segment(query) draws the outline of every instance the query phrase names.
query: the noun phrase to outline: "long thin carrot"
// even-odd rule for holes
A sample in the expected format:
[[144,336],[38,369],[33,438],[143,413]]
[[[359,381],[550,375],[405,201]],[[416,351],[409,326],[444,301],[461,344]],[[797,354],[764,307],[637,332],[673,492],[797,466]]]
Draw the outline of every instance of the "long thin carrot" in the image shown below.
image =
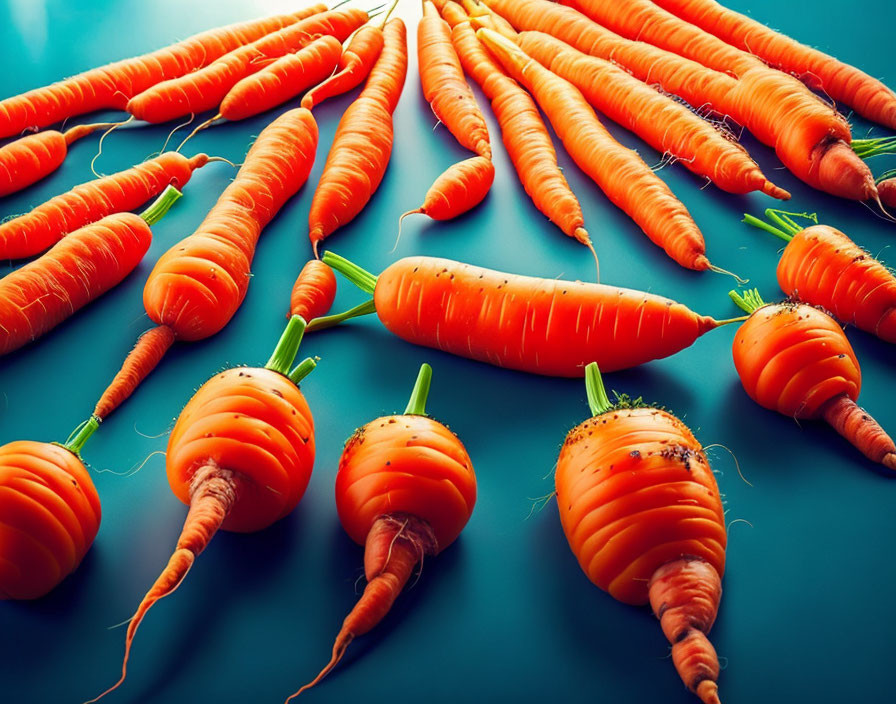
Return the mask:
[[392,151],[393,139],[392,114],[400,98],[407,71],[406,28],[402,20],[396,18],[387,22],[384,28],[384,47],[359,96],[344,113],[340,121],[312,202],[309,214],[309,237],[316,259],[320,242],[360,213],[378,187],[383,177]]
[[622,396],[617,404],[609,402],[597,365],[591,362],[586,369],[586,387],[592,416],[569,432],[557,461],[555,479],[557,502],[564,533],[582,569],[597,586],[624,603],[639,605],[649,602],[672,648],[672,660],[685,685],[707,704],[719,704],[718,689],[719,661],[707,635],[718,613],[727,539],[724,513],[717,484],[702,447],[688,427],[670,412]]
[[171,248],[158,260],[145,285],[143,300],[148,315],[158,326],[142,336],[97,404],[94,414],[103,420],[133,392],[136,387],[153,369],[176,339],[190,341],[212,336],[228,323],[243,301],[251,278],[251,264],[260,234],[285,203],[306,181],[313,163],[318,135],[317,126],[310,112],[299,108],[284,113],[264,129],[249,151],[235,179],[227,188],[195,232]]
[[570,83],[550,72],[523,52],[517,45],[504,37],[487,29],[479,29],[477,35],[512,76],[528,89],[547,116],[571,157],[595,182],[611,201],[631,217],[654,244],[660,246],[674,261],[687,268],[700,271],[713,268],[705,254],[705,244],[702,234],[685,207],[637,153],[619,144],[607,131],[581,93]]
[[423,364],[404,414],[380,417],[357,429],[345,445],[336,477],[336,503],[341,523],[351,539],[364,546],[364,565],[367,584],[361,597],[344,621],[334,643],[331,660],[312,681],[287,698],[287,702],[320,682],[339,663],[351,641],[370,631],[385,617],[416,567],[427,556],[436,555],[454,542],[470,518],[476,499],[476,480],[471,461],[460,439],[443,424],[427,416],[425,409],[432,372],[428,364]]
[[896,471],[896,445],[871,416],[855,403],[861,387],[861,372],[857,358],[840,325],[824,312],[806,304],[794,303],[766,304],[754,289],[743,296],[732,291],[730,295],[737,305],[751,315],[735,334],[733,346],[734,363],[745,391],[759,405],[796,419],[823,419],[872,461]]
[[834,100],[846,104],[868,119],[896,129],[896,94],[880,81],[852,66],[844,63],[823,52],[800,43],[789,37],[773,30],[753,19],[721,5],[713,0],[652,0],[659,6],[698,27],[786,72],[798,76],[812,87],[823,91]]
[[291,291],[289,317],[298,316],[308,322],[329,312],[335,298],[337,283],[334,272],[328,265],[317,259],[310,259],[303,267]]
[[308,328],[314,331],[360,315],[376,312],[385,327],[404,340],[503,367],[550,376],[581,377],[588,361],[596,360],[607,371],[627,368],[674,354],[695,342],[698,337],[715,328],[738,319],[719,321],[697,314],[681,304],[650,293],[599,284],[537,278],[504,273],[446,259],[411,257],[396,261],[377,277],[328,250],[322,259],[364,291],[372,293],[374,299],[347,312],[317,319]]
[[98,425],[95,421],[89,421],[64,444],[27,441],[10,442],[0,447],[0,525],[0,599],[37,599],[50,591],[77,567],[89,549],[98,531],[101,517],[100,501],[95,487],[78,454]]
[[151,53],[105,65],[38,89],[0,101],[0,138],[16,135],[30,129],[42,128],[76,115],[108,108],[124,109],[131,98],[159,82],[187,74],[205,66],[231,51],[279,29],[326,10],[326,5],[318,3],[294,13],[234,24],[201,33]]
[[140,216],[129,213],[116,213],[72,232],[41,257],[0,279],[0,356],[13,351],[36,339],[115,286],[134,270],[148,250],[152,237],[150,225],[158,221],[180,196],[180,192],[169,186],[165,193]]
[[518,43],[523,50],[550,70],[575,85],[595,108],[615,122],[637,134],[663,155],[669,155],[693,172],[706,177],[722,190],[740,194],[758,190],[777,198],[789,199],[790,194],[769,181],[744,148],[683,105],[637,79],[611,62],[582,53],[557,39],[540,32],[523,32],[518,35]]
[[315,365],[309,358],[290,372],[304,329],[304,322],[293,317],[265,368],[238,367],[216,374],[199,389],[184,408],[170,436],[166,452],[167,475],[171,489],[190,508],[172,556],[128,623],[121,677],[114,685],[88,703],[95,702],[124,683],[133,639],[148,610],[161,598],[171,594],[181,583],[194,562],[219,529],[241,532],[259,531],[290,513],[301,499],[311,476],[315,453],[314,426],[311,411],[297,384]]

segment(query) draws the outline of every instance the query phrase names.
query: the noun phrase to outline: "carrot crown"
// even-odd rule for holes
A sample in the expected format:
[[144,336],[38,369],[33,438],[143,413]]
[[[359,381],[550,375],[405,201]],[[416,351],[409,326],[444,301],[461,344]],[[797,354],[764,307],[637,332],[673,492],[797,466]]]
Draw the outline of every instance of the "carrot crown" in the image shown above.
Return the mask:
[[733,290],[729,292],[729,296],[737,306],[749,314],[753,313],[760,308],[768,304],[761,298],[757,288],[746,291],[742,296]]
[[423,363],[421,366],[407,406],[403,415],[416,415],[427,416],[425,409],[431,382],[432,369],[427,363]]
[[300,315],[292,316],[279,340],[271,357],[264,368],[277,372],[293,381],[296,385],[316,367],[315,359],[309,357],[304,360],[291,371],[289,370],[295,359],[306,328],[306,323]]
[[80,457],[80,453],[84,445],[99,427],[101,419],[92,414],[91,417],[76,427],[65,443],[54,443],[72,452],[75,456]]
[[[592,413],[592,417],[600,415],[615,409],[635,408],[646,407],[642,397],[633,398],[627,394],[620,394],[614,390],[615,402],[610,400],[605,388],[600,371],[596,362],[592,362],[585,367],[585,378],[586,392],[589,406]],[[658,408],[661,406],[652,406]]]
[[178,189],[170,185],[163,192],[140,216],[150,226],[159,221],[168,211],[174,203],[182,197],[182,193]]
[[804,229],[792,218],[801,218],[807,220],[816,225],[818,224],[817,213],[795,213],[772,208],[765,209],[765,214],[774,224],[769,223],[749,214],[745,214],[742,222],[770,233],[789,243],[797,233]]

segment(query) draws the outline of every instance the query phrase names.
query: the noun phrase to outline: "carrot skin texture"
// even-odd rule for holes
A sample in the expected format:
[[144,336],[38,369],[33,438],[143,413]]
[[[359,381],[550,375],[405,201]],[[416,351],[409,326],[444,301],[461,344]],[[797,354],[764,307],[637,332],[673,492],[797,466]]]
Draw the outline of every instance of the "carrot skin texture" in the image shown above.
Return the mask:
[[67,154],[67,144],[62,133],[54,130],[25,136],[0,148],[0,197],[16,192],[44,178],[61,166]]
[[200,154],[189,159],[175,152],[167,152],[129,169],[81,184],[66,193],[56,196],[28,213],[0,224],[0,259],[16,259],[34,256],[50,247],[69,233],[113,213],[133,210],[160,194],[170,185],[181,188],[189,181],[194,170],[208,162],[208,155]]
[[423,204],[416,212],[422,213],[435,220],[448,220],[463,214],[482,202],[488,193],[495,176],[494,166],[488,157],[476,156],[452,165],[441,174],[426,193]]
[[882,203],[889,208],[896,208],[896,178],[891,178],[877,183],[878,193]]
[[23,346],[47,332],[77,311],[122,281],[137,265],[148,250],[152,236],[146,221],[131,213],[118,213],[86,226],[68,235],[43,256],[0,279],[0,356]]
[[322,4],[316,4],[299,12],[230,25],[198,34],[182,41],[151,53],[105,65],[38,89],[0,101],[0,138],[19,134],[28,129],[42,128],[76,115],[107,108],[124,109],[129,99],[161,81],[178,77],[199,69],[235,49],[295,22],[328,9]]
[[328,98],[348,92],[362,83],[369,73],[382,51],[384,43],[384,36],[381,27],[369,24],[360,28],[353,37],[348,47],[341,55],[335,74],[306,93],[301,102],[301,106],[310,110]]
[[336,66],[343,49],[339,40],[331,35],[324,35],[296,52],[283,56],[261,70],[243,79],[232,87],[220,104],[220,115],[226,119],[234,121],[256,115],[286,102],[328,77]]
[[291,293],[289,317],[297,315],[303,318],[307,322],[324,315],[329,311],[334,301],[337,288],[337,282],[333,270],[326,264],[316,259],[310,259],[303,267],[294,285]]
[[88,471],[73,452],[54,444],[29,441],[17,441],[0,446],[0,514],[4,515],[0,529],[0,599],[36,599],[47,593],[76,568],[90,547],[98,531],[101,515],[99,498]]

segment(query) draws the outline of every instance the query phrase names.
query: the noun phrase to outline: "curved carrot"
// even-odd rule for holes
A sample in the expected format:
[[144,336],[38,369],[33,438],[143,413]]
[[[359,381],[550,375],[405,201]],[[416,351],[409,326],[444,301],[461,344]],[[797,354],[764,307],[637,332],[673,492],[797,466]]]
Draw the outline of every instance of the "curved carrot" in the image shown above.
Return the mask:
[[309,238],[317,259],[319,243],[334,231],[353,219],[365,206],[381,182],[391,154],[393,139],[392,115],[401,94],[407,71],[406,27],[400,19],[394,18],[384,26],[384,47],[359,96],[344,113],[340,121],[312,202],[309,214]]
[[470,518],[476,499],[476,480],[471,461],[461,441],[444,425],[428,417],[425,410],[431,374],[429,364],[422,364],[406,413],[378,418],[357,429],[345,445],[336,478],[336,503],[341,523],[351,539],[364,546],[364,567],[368,583],[360,599],[346,618],[336,638],[331,659],[317,677],[288,698],[287,702],[320,682],[338,664],[352,640],[372,630],[383,619],[406,584],[415,567],[428,555],[436,555],[454,542]]
[[406,215],[423,214],[435,220],[448,220],[458,216],[478,205],[486,196],[494,180],[495,173],[493,164],[488,157],[475,156],[451,166],[440,175],[426,193],[423,204],[418,208],[406,212],[399,218],[399,226]]
[[76,115],[107,108],[124,109],[131,98],[159,82],[187,74],[205,66],[226,54],[265,35],[327,9],[324,4],[315,4],[298,12],[235,24],[200,33],[180,42],[148,54],[112,63],[38,89],[0,101],[0,138],[19,134],[29,129],[42,128]]
[[700,271],[711,269],[711,265],[705,254],[705,243],[702,235],[686,208],[665,184],[635,152],[621,145],[607,132],[586,100],[574,86],[550,72],[523,52],[516,44],[488,29],[479,29],[477,35],[513,77],[528,89],[547,116],[573,160],[588,174],[611,201],[629,215],[649,238],[681,266]]
[[308,327],[315,331],[351,317],[376,312],[381,322],[393,333],[410,342],[503,367],[550,376],[581,377],[589,360],[597,360],[606,371],[631,367],[679,352],[711,329],[735,320],[721,321],[695,313],[680,303],[649,293],[599,284],[530,277],[505,273],[448,260],[426,257],[411,257],[398,260],[376,277],[328,250],[322,260],[373,296],[373,300],[346,313],[320,318]]
[[249,151],[235,179],[227,188],[195,232],[171,248],[158,260],[145,285],[143,302],[150,319],[169,331],[141,337],[122,367],[97,404],[95,414],[103,419],[132,393],[136,387],[152,370],[175,339],[191,341],[211,336],[224,327],[236,312],[245,297],[251,275],[251,264],[258,239],[262,231],[283,205],[305,183],[313,163],[318,135],[316,123],[308,110],[299,108],[284,113],[264,129]]
[[725,566],[726,528],[719,490],[703,449],[688,427],[670,412],[623,398],[615,405],[609,401],[596,364],[590,363],[586,370],[586,387],[593,416],[569,432],[558,459],[554,480],[562,527],[572,550],[590,580],[621,602],[638,605],[649,602],[672,646],[672,660],[685,685],[707,704],[719,704],[717,680],[720,666],[714,649],[706,636],[715,620],[721,595],[721,578]]
[[302,269],[294,285],[291,293],[289,317],[299,316],[307,322],[327,314],[333,304],[337,288],[337,283],[334,272],[328,265],[317,259],[310,259]]
[[210,158],[203,153],[189,159],[175,152],[167,152],[129,169],[81,184],[67,192],[54,197],[27,213],[0,224],[0,259],[17,259],[34,256],[47,249],[69,233],[113,213],[133,210],[159,194],[169,185],[182,189],[190,179],[193,171],[205,165]]
[[315,365],[309,358],[292,373],[288,372],[298,348],[305,325],[299,318],[291,319],[270,361],[264,368],[236,367],[211,377],[184,407],[169,439],[166,454],[167,475],[173,493],[190,508],[171,559],[141,602],[128,625],[121,677],[114,685],[89,702],[95,702],[124,683],[132,642],[148,610],[160,599],[172,593],[180,585],[196,559],[219,529],[241,532],[259,531],[286,516],[299,502],[310,479],[315,455],[314,426],[310,409],[297,384]]
[[141,217],[130,213],[117,213],[85,226],[68,235],[43,256],[0,279],[0,356],[13,351],[41,336],[83,307],[121,282],[139,263],[148,249],[152,238],[150,225],[158,221],[181,195],[176,189],[170,187]]
[[896,129],[896,94],[879,80],[814,48],[809,47],[773,30],[751,18],[724,7],[713,0],[652,0],[659,6],[698,27],[788,73],[798,76],[813,88],[823,91],[834,100],[848,105],[866,118]]
[[765,214],[775,222],[774,226],[749,215],[744,215],[744,222],[776,235],[788,243],[783,252],[777,268],[777,278],[781,288],[787,296],[831,311],[836,318],[873,334],[888,342],[896,343],[896,276],[886,267],[839,230],[825,225],[818,225],[815,216],[804,216],[817,223],[803,229],[786,213],[768,208]]
[[896,444],[867,413],[855,404],[861,387],[861,373],[857,358],[841,327],[823,311],[808,305],[796,303],[765,304],[754,289],[742,297],[731,291],[732,300],[751,315],[736,333],[733,345],[734,363],[746,393],[761,406],[798,419],[822,418],[871,460],[896,470]]
[[127,111],[136,118],[153,123],[158,123],[216,108],[236,84],[242,79],[262,69],[266,60],[276,59],[305,47],[319,34],[333,35],[341,42],[368,19],[366,12],[355,9],[340,11],[329,11],[313,15],[233,51],[201,69],[180,77],[158,83],[128,101]]
[[0,531],[0,599],[34,599],[43,596],[76,569],[90,547],[97,533],[101,517],[100,501],[93,483],[78,454],[98,424],[92,420],[84,425],[66,444],[19,441],[0,446]]

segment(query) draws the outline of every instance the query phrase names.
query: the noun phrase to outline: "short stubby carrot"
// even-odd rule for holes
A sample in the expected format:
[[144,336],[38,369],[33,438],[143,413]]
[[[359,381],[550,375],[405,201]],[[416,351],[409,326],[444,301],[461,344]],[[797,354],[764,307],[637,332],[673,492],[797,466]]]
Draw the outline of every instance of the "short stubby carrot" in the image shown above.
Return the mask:
[[550,376],[581,377],[588,361],[596,360],[607,371],[624,369],[673,354],[693,344],[699,336],[727,322],[700,315],[681,304],[654,294],[599,284],[548,279],[509,274],[446,259],[419,256],[399,259],[377,277],[328,250],[322,259],[374,298],[349,312],[318,319],[308,329],[321,329],[355,316],[376,312],[381,322],[393,333],[407,341],[507,368]]
[[358,98],[350,105],[341,118],[311,205],[309,215],[309,237],[316,259],[320,242],[360,213],[382,181],[391,154],[393,143],[393,127],[392,114],[399,100],[406,77],[408,63],[406,29],[402,20],[396,18],[387,22],[384,28],[384,46]]
[[77,568],[92,544],[99,527],[101,516],[100,500],[92,480],[79,455],[82,446],[99,425],[93,421],[86,424],[65,444],[24,441],[14,441],[0,447],[0,546],[0,599],[35,599],[45,595]]
[[483,156],[475,156],[452,165],[439,176],[427,192],[420,207],[405,213],[400,217],[400,222],[405,217],[412,214],[423,214],[435,220],[448,220],[456,217],[478,205],[486,196],[494,180],[495,172],[491,159]]
[[319,3],[294,13],[234,24],[201,33],[151,53],[105,65],[38,89],[0,101],[0,138],[17,135],[29,129],[42,128],[76,115],[108,108],[124,109],[131,98],[159,82],[181,76],[201,68],[230,52],[263,36],[327,9],[325,5]]
[[300,316],[304,321],[309,322],[328,313],[334,301],[337,288],[337,283],[334,272],[328,265],[317,259],[310,259],[303,267],[291,291],[289,317]]
[[68,235],[44,255],[0,279],[0,355],[9,353],[33,341],[118,284],[137,266],[147,251],[152,239],[150,224],[156,222],[180,195],[176,189],[171,187],[141,216],[130,213],[117,213],[79,229]]
[[887,207],[896,209],[896,172],[887,172],[882,178],[877,181],[877,185],[879,196],[883,205]]
[[685,106],[644,83],[611,62],[582,53],[557,39],[540,32],[523,32],[518,35],[518,43],[523,50],[550,70],[575,85],[595,108],[615,122],[637,134],[661,154],[668,155],[693,172],[706,177],[719,188],[730,193],[742,194],[757,190],[777,198],[789,199],[790,194],[769,181],[744,148]]
[[367,23],[354,34],[348,46],[342,54],[337,65],[335,74],[308,91],[302,99],[301,106],[311,110],[322,102],[331,97],[345,93],[357,87],[368,75],[383,49],[384,35],[381,27]]
[[620,396],[616,405],[610,402],[595,363],[586,368],[586,385],[592,416],[569,432],[558,457],[555,475],[556,496],[564,533],[580,565],[591,581],[618,600],[635,606],[649,603],[672,647],[672,660],[685,685],[707,704],[719,704],[718,691],[719,661],[707,635],[718,614],[727,539],[724,513],[719,489],[701,444],[681,420],[665,410]]
[[320,682],[339,663],[351,641],[371,631],[384,618],[407,583],[416,566],[428,556],[437,555],[455,541],[471,516],[476,498],[476,480],[471,461],[461,440],[443,424],[427,416],[425,410],[431,375],[429,364],[423,364],[405,413],[380,417],[357,429],[345,445],[336,476],[336,503],[340,521],[350,537],[364,548],[364,567],[367,584],[361,597],[344,621],[334,643],[331,660],[316,678],[288,698],[287,702]]
[[366,12],[356,9],[315,14],[303,20],[263,37],[228,54],[199,70],[181,77],[158,83],[130,100],[126,110],[135,118],[153,123],[158,123],[216,108],[236,84],[242,79],[264,68],[266,60],[275,59],[304,48],[318,35],[325,34],[332,35],[342,42],[368,19]]
[[173,493],[190,508],[171,558],[128,622],[121,676],[113,686],[89,702],[95,702],[124,683],[132,642],[149,608],[179,587],[199,555],[218,531],[251,532],[261,530],[291,513],[302,497],[310,479],[315,455],[314,424],[310,409],[297,384],[315,365],[310,358],[290,372],[305,326],[299,318],[292,318],[266,367],[236,367],[214,375],[196,392],[180,414],[169,439],[166,452],[167,477]]
[[896,343],[896,276],[884,265],[850,239],[847,235],[833,227],[817,224],[817,217],[798,214],[809,218],[814,224],[802,229],[789,214],[768,208],[766,215],[774,221],[772,225],[750,215],[745,215],[744,222],[776,235],[788,243],[783,252],[777,268],[778,283],[787,296],[829,310],[840,322],[852,324],[891,343]]
[[47,249],[71,232],[113,213],[133,210],[163,192],[168,185],[181,189],[191,178],[193,171],[205,165],[210,160],[206,154],[199,154],[189,159],[175,152],[166,152],[129,169],[80,184],[69,191],[54,197],[27,213],[0,224],[0,259],[19,259],[33,256]]
[[751,315],[736,332],[733,345],[734,363],[745,391],[759,405],[796,419],[823,419],[872,461],[896,471],[896,445],[871,416],[855,403],[861,387],[861,371],[854,351],[839,324],[820,309],[801,303],[766,304],[755,290],[741,296],[731,291],[732,300]]
[[318,135],[317,126],[310,112],[301,107],[282,114],[263,130],[250,149],[238,173],[195,232],[171,248],[158,260],[144,287],[143,302],[148,315],[157,325],[142,336],[97,404],[94,414],[103,420],[127,398],[158,363],[176,339],[191,341],[211,336],[223,328],[237,311],[246,294],[251,276],[251,265],[257,243],[262,231],[282,207],[305,183],[313,165]]

